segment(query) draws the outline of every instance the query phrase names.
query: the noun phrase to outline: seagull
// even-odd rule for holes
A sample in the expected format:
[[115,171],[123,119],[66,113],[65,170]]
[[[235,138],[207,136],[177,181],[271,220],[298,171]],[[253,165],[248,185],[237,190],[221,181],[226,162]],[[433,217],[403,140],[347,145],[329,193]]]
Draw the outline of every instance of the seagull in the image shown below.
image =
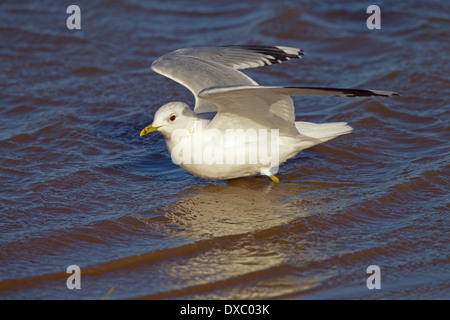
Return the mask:
[[294,104],[291,96],[390,97],[398,94],[390,91],[317,87],[278,86],[263,86],[239,70],[265,66],[301,58],[304,54],[302,49],[283,46],[231,45],[232,46],[186,48],[177,50],[163,55],[152,63],[152,70],[188,88],[195,97],[195,105],[193,111],[185,102],[170,102],[160,107],[155,113],[153,122],[140,132],[140,137],[157,130],[164,136],[167,148],[174,162],[190,173],[203,178],[224,180],[261,174],[270,177],[275,184],[280,180],[275,175],[278,171],[279,165],[305,149],[332,139],[338,136],[350,133],[353,129],[345,122],[324,123],[319,124],[295,120]]

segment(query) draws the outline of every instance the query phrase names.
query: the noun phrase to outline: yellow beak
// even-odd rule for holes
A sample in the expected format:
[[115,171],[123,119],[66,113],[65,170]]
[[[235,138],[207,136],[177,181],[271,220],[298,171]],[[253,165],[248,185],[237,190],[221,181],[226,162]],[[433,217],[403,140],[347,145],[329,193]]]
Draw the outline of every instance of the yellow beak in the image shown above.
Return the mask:
[[140,137],[141,137],[149,133],[150,132],[158,130],[160,127],[161,126],[157,127],[154,127],[153,124],[150,124],[150,125],[144,128],[140,133]]

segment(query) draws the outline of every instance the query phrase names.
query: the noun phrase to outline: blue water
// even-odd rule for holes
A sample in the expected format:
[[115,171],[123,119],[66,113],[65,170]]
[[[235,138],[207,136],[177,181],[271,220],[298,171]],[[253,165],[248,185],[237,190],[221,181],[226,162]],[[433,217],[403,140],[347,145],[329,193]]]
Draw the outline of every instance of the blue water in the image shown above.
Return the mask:
[[[450,7],[447,1],[381,1],[381,30],[369,30],[366,26],[368,4],[357,1],[257,1],[172,1],[76,1],[81,10],[81,30],[67,30],[66,23],[68,2],[40,1],[7,1],[0,4],[0,254],[0,298],[5,299],[100,299],[110,288],[115,287],[108,299],[142,298],[161,299],[444,299],[450,298],[449,237],[449,44]],[[139,137],[140,130],[151,122],[158,107],[170,101],[184,101],[192,105],[195,100],[187,89],[151,71],[150,64],[162,54],[184,47],[228,45],[233,44],[258,44],[300,47],[306,52],[302,60],[247,71],[260,85],[323,86],[393,90],[402,96],[390,98],[347,98],[295,97],[297,120],[316,122],[346,121],[355,129],[353,133],[304,151],[280,167],[280,183],[272,186],[265,176],[218,182],[193,176],[172,163],[161,134]],[[66,268],[74,264],[81,267],[81,290],[68,290]],[[366,285],[368,265],[381,266],[381,290],[369,290]]]

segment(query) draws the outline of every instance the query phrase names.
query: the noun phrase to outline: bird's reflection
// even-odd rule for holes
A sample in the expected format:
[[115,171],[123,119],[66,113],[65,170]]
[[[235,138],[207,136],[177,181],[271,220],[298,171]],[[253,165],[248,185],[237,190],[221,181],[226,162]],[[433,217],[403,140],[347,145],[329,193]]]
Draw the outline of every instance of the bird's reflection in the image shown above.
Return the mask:
[[283,194],[286,190],[263,179],[251,178],[232,179],[224,183],[210,183],[204,186],[191,188],[175,202],[167,206],[166,217],[179,226],[181,233],[185,236],[197,238],[216,237],[253,232],[260,230],[268,230],[272,227],[283,225],[298,214],[298,210],[293,210],[292,206],[283,202]]
[[[293,247],[289,223],[308,214],[307,210],[292,199],[292,195],[301,194],[302,188],[292,184],[272,184],[265,179],[253,178],[242,178],[223,182],[213,182],[190,188],[171,204],[161,208],[165,217],[159,220],[159,224],[169,225],[173,226],[171,236],[183,239],[183,244],[178,247],[169,261],[165,259],[160,262],[163,267],[157,272],[164,278],[171,279],[179,289],[166,291],[160,294],[152,295],[146,298],[157,298],[182,296],[187,297],[232,298],[244,299],[261,298],[288,295],[302,288],[314,286],[316,281],[306,283],[297,279],[295,269],[290,263]],[[300,254],[303,242],[299,241],[294,244],[296,254]],[[248,284],[257,281],[257,286]],[[219,294],[215,287],[220,287]],[[156,225],[154,219],[151,224]]]

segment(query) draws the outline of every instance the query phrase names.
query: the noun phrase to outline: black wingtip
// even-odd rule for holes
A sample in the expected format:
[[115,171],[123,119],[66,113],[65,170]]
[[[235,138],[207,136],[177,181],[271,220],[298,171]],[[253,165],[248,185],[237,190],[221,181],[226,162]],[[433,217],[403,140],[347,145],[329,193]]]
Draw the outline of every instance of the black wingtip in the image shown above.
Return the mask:
[[270,64],[279,63],[292,59],[300,59],[304,54],[302,49],[288,47],[276,46],[244,46],[246,49],[265,55]]
[[[340,91],[346,95],[348,97],[358,97],[373,96],[388,97],[396,96],[400,95],[396,92],[380,90],[364,89],[348,89],[338,88],[332,89],[334,88],[329,88],[330,91],[331,91],[335,90]],[[323,88],[327,91],[328,88]]]
[[396,92],[389,91],[373,90],[368,90],[372,92],[374,96],[380,96],[387,97],[400,96],[400,94]]
[[317,90],[318,92],[324,94],[312,94],[312,95],[335,96],[358,97],[363,97],[378,96],[385,97],[400,96],[400,94],[396,92],[380,90],[365,89],[351,88],[344,88],[322,87],[301,87],[287,86],[284,88],[294,89]]
[[304,55],[304,51],[302,49],[284,46],[272,46],[250,45],[232,45],[224,47],[239,47],[243,49],[255,52],[263,55],[266,61],[264,63],[265,65],[269,65],[277,63],[281,63],[288,60],[293,59],[300,59]]

